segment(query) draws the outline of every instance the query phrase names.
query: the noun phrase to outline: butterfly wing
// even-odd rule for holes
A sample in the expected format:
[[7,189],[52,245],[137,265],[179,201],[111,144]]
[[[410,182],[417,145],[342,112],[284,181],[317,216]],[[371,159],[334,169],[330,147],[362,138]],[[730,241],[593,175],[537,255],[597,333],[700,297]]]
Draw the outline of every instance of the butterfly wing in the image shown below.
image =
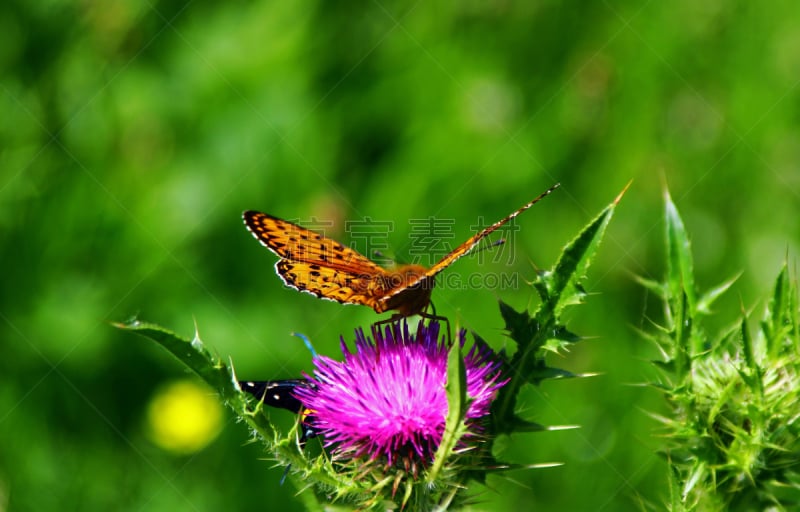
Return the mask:
[[384,269],[354,250],[334,240],[290,222],[256,211],[246,211],[243,215],[246,226],[260,243],[282,258],[292,260],[317,264],[332,268],[367,273],[381,273]]
[[471,251],[486,237],[520,214],[528,209],[559,187],[561,183],[557,183],[535,198],[504,218],[472,236],[444,257],[438,262],[424,273],[409,281],[404,288],[394,290],[379,300],[381,304],[387,303],[392,300],[395,296],[410,288],[421,284],[423,280],[428,280],[433,278],[440,272],[457,260]]
[[314,263],[300,262],[281,258],[276,264],[276,271],[287,285],[298,290],[312,294],[317,297],[345,304],[360,304],[374,308],[378,299],[385,294],[382,275],[356,273],[352,271],[333,268]]
[[288,410],[295,413],[300,413],[304,408],[302,404],[293,394],[293,390],[297,387],[310,385],[306,379],[288,379],[284,380],[260,381],[238,381],[242,390],[254,396],[269,406]]
[[306,421],[309,411],[303,405],[301,401],[293,395],[294,388],[314,386],[307,379],[287,379],[285,380],[257,381],[237,381],[242,390],[254,396],[268,406],[285,409],[301,415],[302,427],[302,432],[300,440],[301,445],[309,439],[318,435],[317,429]]
[[336,241],[287,221],[257,211],[246,211],[243,216],[246,226],[260,243],[282,258],[276,265],[276,271],[288,286],[313,294],[317,297],[349,304],[363,304],[374,308],[376,301],[386,293],[387,271],[356,251]]

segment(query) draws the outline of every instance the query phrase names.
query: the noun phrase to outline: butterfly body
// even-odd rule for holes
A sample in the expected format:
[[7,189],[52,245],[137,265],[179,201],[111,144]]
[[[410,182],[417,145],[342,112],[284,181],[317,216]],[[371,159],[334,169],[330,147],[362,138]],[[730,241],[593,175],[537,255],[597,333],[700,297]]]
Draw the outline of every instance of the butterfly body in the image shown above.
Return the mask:
[[435,282],[435,276],[427,277],[428,268],[418,265],[401,265],[391,272],[388,280],[390,292],[384,298],[376,302],[373,308],[377,313],[381,313],[395,309],[399,315],[404,317],[422,313],[430,302],[431,295]]
[[347,304],[359,304],[369,306],[378,313],[394,310],[402,317],[424,313],[430,302],[436,275],[458,259],[471,251],[487,236],[549,194],[560,185],[557,184],[503,219],[480,231],[468,239],[430,268],[419,265],[403,265],[390,269],[383,268],[356,251],[320,234],[288,221],[258,211],[245,211],[243,215],[245,224],[257,240],[281,258],[274,268],[286,285],[321,298]]

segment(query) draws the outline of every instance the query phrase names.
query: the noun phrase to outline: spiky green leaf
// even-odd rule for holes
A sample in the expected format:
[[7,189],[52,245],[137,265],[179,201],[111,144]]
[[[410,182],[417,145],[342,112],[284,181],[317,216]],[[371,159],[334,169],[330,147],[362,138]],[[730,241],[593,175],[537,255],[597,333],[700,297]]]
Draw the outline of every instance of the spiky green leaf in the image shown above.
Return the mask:
[[560,317],[561,313],[566,306],[582,302],[586,294],[581,284],[595,255],[616,207],[627,187],[597,217],[582,230],[580,234],[565,247],[552,271],[544,276],[544,280],[547,285],[548,297],[542,304],[542,310],[552,309],[555,317]]
[[672,410],[670,415],[661,416],[669,442],[667,454],[673,476],[670,510],[744,511],[755,510],[792,510],[799,501],[789,496],[800,489],[797,476],[800,472],[800,429],[796,421],[800,414],[800,365],[797,358],[798,341],[797,332],[797,291],[785,265],[779,274],[757,337],[750,332],[747,312],[743,306],[739,320],[712,336],[707,333],[702,321],[710,312],[711,303],[734,283],[734,278],[696,298],[689,240],[678,212],[667,193],[666,200],[667,273],[663,284],[648,282],[641,283],[649,290],[664,290],[665,322],[646,338],[656,342],[665,358],[657,364],[664,378],[659,386]]
[[696,309],[697,303],[690,242],[682,220],[674,203],[668,191],[665,191],[667,260],[667,281],[672,297],[679,297],[685,292],[692,317]]
[[767,345],[767,352],[773,356],[777,356],[785,351],[787,347],[798,344],[798,311],[796,299],[796,284],[789,276],[788,266],[785,261],[775,282],[773,293],[769,301],[766,316],[761,324],[765,334]]
[[570,242],[566,245],[552,270],[539,272],[533,284],[541,299],[541,304],[532,315],[525,311],[518,311],[501,301],[499,305],[509,337],[517,344],[517,349],[503,369],[503,374],[511,379],[501,390],[492,406],[492,414],[499,432],[510,433],[524,421],[515,414],[517,396],[522,386],[527,383],[538,385],[543,379],[576,377],[568,371],[548,367],[546,363],[547,352],[558,352],[567,345],[582,340],[579,336],[571,332],[561,322],[561,314],[566,307],[581,302],[586,295],[582,282],[594,257],[615,209],[625,191],[624,190]]
[[285,437],[281,438],[266,414],[262,413],[262,404],[252,397],[241,391],[231,368],[219,358],[207,350],[197,333],[191,340],[155,324],[133,320],[128,322],[112,324],[118,328],[133,332],[156,342],[172,354],[213,388],[238,417],[243,418],[263,442],[268,452],[272,454],[283,464],[290,464],[299,471],[312,472],[318,480],[330,485],[337,483],[335,479],[327,476],[326,472],[313,468],[314,461],[309,461],[301,451],[296,440],[297,425]]
[[115,323],[114,326],[124,330],[128,330],[157,342],[198,375],[220,394],[223,399],[238,405],[243,396],[236,383],[230,368],[222,361],[207,350],[197,334],[191,340],[182,337],[173,332],[155,324],[134,320],[124,323]]

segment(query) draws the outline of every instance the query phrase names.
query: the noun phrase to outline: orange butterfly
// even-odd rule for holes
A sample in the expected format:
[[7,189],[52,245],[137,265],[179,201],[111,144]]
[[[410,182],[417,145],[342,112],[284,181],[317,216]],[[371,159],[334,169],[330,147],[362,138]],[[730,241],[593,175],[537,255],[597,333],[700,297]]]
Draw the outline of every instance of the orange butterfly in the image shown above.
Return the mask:
[[246,211],[243,215],[246,226],[259,242],[281,258],[276,265],[276,271],[287,286],[313,294],[317,297],[347,304],[361,304],[371,307],[378,313],[394,310],[402,317],[423,313],[429,304],[436,275],[458,259],[471,251],[481,240],[555,190],[561,184],[556,184],[546,191],[508,216],[472,236],[430,268],[414,264],[400,265],[392,269],[385,269],[354,250],[320,234],[306,229],[295,224],[258,211]]

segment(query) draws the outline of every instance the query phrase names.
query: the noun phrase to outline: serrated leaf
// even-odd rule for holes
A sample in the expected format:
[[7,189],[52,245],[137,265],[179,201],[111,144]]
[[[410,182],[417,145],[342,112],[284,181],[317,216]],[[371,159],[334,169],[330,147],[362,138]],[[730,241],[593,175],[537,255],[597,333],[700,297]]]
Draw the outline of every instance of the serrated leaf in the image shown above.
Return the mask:
[[747,367],[749,371],[743,376],[750,386],[763,398],[764,393],[761,368],[756,357],[752,339],[750,335],[746,316],[743,316],[741,324],[742,347]]
[[627,186],[609,206],[604,209],[581,233],[566,246],[549,277],[549,284],[548,288],[549,300],[543,303],[542,308],[552,308],[557,318],[565,306],[580,302],[585,293],[580,283],[585,277],[589,267],[613,214],[616,206],[627,189]]
[[504,320],[506,328],[512,340],[516,342],[520,350],[526,350],[531,342],[539,333],[540,327],[537,321],[528,314],[527,311],[522,312],[518,312],[509,305],[499,300],[500,313]]
[[229,367],[207,350],[197,335],[191,340],[182,337],[173,332],[155,324],[134,320],[126,323],[115,323],[114,326],[121,329],[131,331],[155,341],[171,353],[204,380],[226,400],[230,400],[238,397],[242,394],[237,388],[233,375]]
[[785,307],[788,302],[789,288],[789,284],[788,267],[785,261],[775,283],[773,295],[769,305],[769,309],[772,314],[773,324],[780,324],[782,321],[782,316],[785,311]]
[[747,325],[746,317],[743,317],[740,326],[740,331],[743,351],[745,360],[747,367],[751,370],[755,369],[757,366],[752,340]]
[[797,329],[796,318],[796,309],[793,298],[796,294],[793,288],[793,284],[790,278],[786,261],[783,266],[775,282],[773,293],[768,304],[766,318],[762,324],[766,339],[768,353],[773,356],[777,356],[781,351],[787,336]]
[[253,401],[240,390],[232,370],[229,366],[208,351],[197,334],[190,340],[158,325],[134,320],[123,323],[113,323],[115,327],[141,335],[158,343],[199,376],[219,394],[225,404],[231,408],[237,416],[244,418],[251,427],[258,433],[268,450],[278,450],[284,459],[298,465],[306,462],[295,444],[288,443],[278,444],[276,431],[266,415],[256,413],[261,404],[252,405]]
[[697,303],[690,242],[682,220],[670,196],[669,192],[665,190],[667,265],[667,277],[670,294],[673,299],[679,298],[685,292],[691,317],[695,314]]
[[514,430],[516,400],[521,386],[526,383],[537,384],[546,378],[561,378],[575,376],[566,372],[549,368],[545,363],[546,351],[556,351],[568,343],[578,342],[581,338],[568,330],[558,320],[565,307],[582,301],[586,294],[581,282],[584,278],[617,205],[627,187],[564,248],[552,271],[539,272],[533,285],[543,301],[532,316],[527,311],[519,312],[501,301],[500,312],[505,321],[508,334],[517,345],[517,350],[512,358],[506,362],[502,373],[511,379],[499,392],[492,406],[492,413],[498,433],[508,433]]

